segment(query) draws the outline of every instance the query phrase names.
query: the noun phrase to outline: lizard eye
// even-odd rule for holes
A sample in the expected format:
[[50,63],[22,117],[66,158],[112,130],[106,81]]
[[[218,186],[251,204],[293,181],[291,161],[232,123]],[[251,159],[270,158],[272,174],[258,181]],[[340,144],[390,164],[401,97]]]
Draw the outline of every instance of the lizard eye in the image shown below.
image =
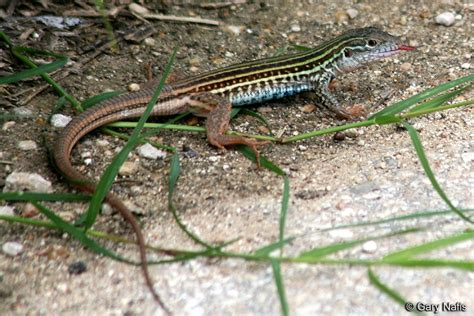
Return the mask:
[[344,52],[344,56],[349,58],[350,57],[354,54],[353,53],[351,49],[346,49]]
[[372,39],[369,39],[371,40],[367,40],[369,41],[367,42],[370,47],[373,47],[377,45],[377,41]]

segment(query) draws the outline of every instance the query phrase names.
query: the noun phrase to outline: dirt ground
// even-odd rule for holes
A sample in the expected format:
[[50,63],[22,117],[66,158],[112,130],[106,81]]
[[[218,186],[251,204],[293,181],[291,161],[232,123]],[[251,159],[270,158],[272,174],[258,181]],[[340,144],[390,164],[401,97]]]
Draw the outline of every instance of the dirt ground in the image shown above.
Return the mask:
[[[60,82],[68,92],[80,100],[108,90],[126,90],[129,83],[146,83],[146,65],[151,64],[155,77],[160,75],[173,48],[179,46],[172,77],[177,78],[245,60],[272,55],[292,43],[311,46],[351,28],[376,25],[419,48],[339,78],[334,93],[343,104],[363,104],[375,111],[430,87],[472,73],[472,6],[466,1],[395,1],[363,2],[339,1],[249,1],[220,8],[203,8],[198,1],[161,1],[146,5],[151,12],[167,15],[199,17],[219,21],[219,26],[182,22],[149,20],[158,30],[146,40],[120,42],[118,51],[102,53]],[[361,246],[339,253],[336,258],[377,259],[391,252],[473,228],[455,215],[429,217],[349,229],[323,230],[338,225],[364,221],[374,221],[426,210],[444,210],[448,208],[432,188],[419,163],[407,132],[389,125],[355,130],[342,141],[335,141],[331,135],[289,144],[266,146],[261,153],[288,172],[290,179],[290,205],[285,235],[299,237],[284,249],[288,255],[337,242],[384,234],[411,227],[421,227],[425,231],[375,241],[376,249]],[[0,315],[158,315],[162,313],[146,287],[140,269],[95,255],[66,234],[29,226],[0,222],[0,244],[10,241],[20,242],[24,251],[15,257],[0,253]],[[228,248],[237,252],[249,252],[278,240],[278,224],[283,181],[270,171],[257,167],[235,150],[220,151],[206,143],[205,135],[163,130],[154,139],[178,148],[182,170],[175,197],[179,215],[192,231],[211,244],[241,238]],[[150,267],[155,287],[170,310],[176,315],[267,315],[280,313],[280,305],[270,265],[234,259],[210,260],[204,258],[185,262]],[[354,265],[331,266],[325,265],[283,264],[282,273],[291,313],[297,315],[322,314],[379,314],[398,315],[405,310],[369,283],[366,267]],[[49,89],[36,96],[25,106],[20,103],[31,91],[15,96],[20,91],[40,86],[45,82],[30,80],[4,87],[5,98],[0,110],[10,114],[20,107],[31,114],[1,130],[0,160],[7,163],[0,163],[0,189],[5,183],[5,178],[13,171],[37,173],[52,182],[54,192],[74,192],[50,167],[43,140],[59,131],[47,122],[58,96]],[[437,178],[455,205],[464,208],[474,207],[474,113],[471,107],[455,109],[413,120]],[[147,240],[152,245],[180,249],[199,249],[178,227],[167,209],[167,181],[170,157],[154,160],[141,157],[134,151],[129,159],[135,169],[130,175],[119,176],[113,190],[137,213]],[[466,304],[469,314],[474,312],[474,273],[450,268],[416,269],[384,266],[373,268],[381,280],[404,295],[409,301],[438,304],[445,302]],[[100,18],[82,17],[80,24],[60,30],[25,17],[25,11],[40,5],[29,7],[18,7],[12,17],[3,19],[1,28],[17,43],[68,55],[75,64],[108,37]],[[311,95],[265,103],[257,110],[267,118],[274,133],[284,129],[283,136],[295,135],[340,123],[325,112],[311,109]],[[74,151],[73,162],[78,169],[92,177],[98,177],[123,144],[122,140],[99,133],[92,133],[81,141]],[[134,239],[132,231],[117,214],[102,214],[93,228]],[[427,254],[436,258],[474,260],[473,240]],[[119,38],[128,32],[149,24],[129,14],[111,18],[112,27]],[[66,219],[74,219],[86,209],[85,203],[45,203]],[[241,115],[232,121],[232,130],[261,134],[262,124],[248,116]],[[58,2],[34,16],[57,14],[80,7]],[[138,258],[136,247],[104,243],[125,257]],[[444,11],[455,13],[455,23],[447,27],[436,23],[434,18]],[[0,202],[0,206],[13,205],[16,215],[33,212],[28,204]],[[84,262],[88,269],[80,275],[69,274],[68,267],[78,261]],[[38,148],[28,151],[18,149],[18,141],[33,140]],[[472,91],[458,97],[458,101],[472,98]],[[30,27],[34,29],[25,39],[19,39]],[[61,113],[72,116],[74,112],[68,107]]]

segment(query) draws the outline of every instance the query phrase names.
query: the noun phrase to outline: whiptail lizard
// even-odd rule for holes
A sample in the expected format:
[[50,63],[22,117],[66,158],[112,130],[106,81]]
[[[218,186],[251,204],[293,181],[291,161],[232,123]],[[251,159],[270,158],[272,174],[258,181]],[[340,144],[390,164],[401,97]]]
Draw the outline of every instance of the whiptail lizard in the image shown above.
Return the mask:
[[[164,116],[182,113],[189,111],[197,115],[206,117],[207,140],[213,145],[220,148],[230,145],[241,144],[249,146],[259,158],[257,146],[268,143],[239,136],[225,134],[229,126],[231,107],[254,104],[285,97],[308,91],[314,91],[318,104],[343,117],[350,118],[352,114],[340,107],[338,102],[329,92],[328,86],[335,77],[386,57],[414,49],[401,43],[398,38],[373,27],[350,30],[309,50],[290,55],[267,58],[233,65],[187,78],[176,82],[165,87],[152,111],[152,116]],[[73,119],[58,136],[55,142],[53,155],[55,164],[63,175],[80,189],[91,193],[95,191],[95,184],[72,166],[70,158],[71,152],[76,143],[85,135],[101,126],[120,120],[140,117],[144,111],[154,92],[152,87],[143,90],[114,97],[88,109]],[[144,240],[139,226],[131,213],[118,198],[109,192],[105,200],[119,211],[124,218],[131,224],[137,237],[145,279],[156,300],[163,306],[153,287],[147,270]]]

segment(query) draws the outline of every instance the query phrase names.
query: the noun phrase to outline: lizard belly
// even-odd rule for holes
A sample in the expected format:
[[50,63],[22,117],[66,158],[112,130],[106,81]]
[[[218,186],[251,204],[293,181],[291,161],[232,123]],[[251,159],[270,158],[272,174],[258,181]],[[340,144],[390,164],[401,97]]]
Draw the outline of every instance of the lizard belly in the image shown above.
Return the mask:
[[309,83],[303,82],[305,83],[283,83],[272,85],[267,85],[262,88],[257,89],[253,89],[250,87],[246,90],[241,88],[235,91],[232,91],[229,95],[230,100],[233,106],[240,106],[260,103],[271,100],[278,99],[295,95],[299,93],[309,91],[312,89],[312,85],[308,82]]

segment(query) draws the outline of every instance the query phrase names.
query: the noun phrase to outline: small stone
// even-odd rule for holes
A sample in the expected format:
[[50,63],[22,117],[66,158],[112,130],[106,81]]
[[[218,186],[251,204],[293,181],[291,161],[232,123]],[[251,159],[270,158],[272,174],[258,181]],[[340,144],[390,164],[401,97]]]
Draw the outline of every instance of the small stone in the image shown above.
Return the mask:
[[140,89],[140,85],[135,83],[131,83],[130,85],[129,83],[128,89],[129,91],[134,92],[139,91]]
[[199,156],[199,154],[193,149],[189,146],[184,144],[182,149],[186,157],[191,158],[193,158]]
[[230,25],[225,25],[224,27],[223,25],[223,30],[233,34],[236,35],[238,35],[245,29],[244,26]]
[[461,154],[462,159],[465,163],[469,163],[473,161],[474,161],[474,151],[470,152],[464,153]]
[[74,262],[68,266],[68,270],[69,274],[74,275],[78,275],[83,273],[87,270],[87,266],[85,262],[81,261],[78,261]]
[[156,159],[160,158],[162,159],[166,157],[166,152],[158,149],[148,143],[137,148],[138,154],[142,157],[150,159]]
[[150,37],[149,38],[145,38],[144,40],[144,44],[147,46],[152,47],[156,45],[156,40]]
[[351,8],[346,10],[346,13],[350,19],[353,19],[357,17],[359,13],[356,9]]
[[29,218],[36,216],[39,214],[39,210],[36,207],[36,206],[31,203],[27,203],[21,213],[22,217]]
[[10,206],[4,205],[6,206],[0,206],[0,215],[12,216],[16,215],[14,213],[14,208]]
[[47,193],[52,192],[52,186],[51,182],[43,178],[41,175],[35,173],[17,172],[15,171],[9,174],[5,180],[5,185],[2,192],[26,191],[39,192],[43,192]]
[[438,24],[443,25],[448,27],[454,24],[455,20],[455,16],[453,13],[449,12],[444,12],[435,17],[435,22]]
[[317,107],[316,106],[315,104],[305,104],[304,106],[300,107],[300,110],[305,113],[311,113],[315,111]]
[[217,156],[211,156],[207,159],[212,162],[217,162],[219,159],[219,157]]
[[400,66],[400,70],[404,72],[407,72],[411,70],[412,68],[412,67],[411,63],[405,62],[406,63],[402,63]]
[[5,242],[2,246],[2,251],[7,255],[12,256],[16,256],[22,253],[23,251],[23,246],[21,243],[15,242]]
[[257,110],[259,113],[269,113],[273,111],[274,110],[270,107],[266,106],[261,106],[263,107],[258,107]]
[[129,5],[129,9],[133,12],[140,15],[144,15],[149,13],[149,10],[147,8],[140,5],[136,3],[132,3]]
[[336,141],[341,141],[345,140],[346,136],[347,135],[343,132],[338,132],[334,134],[333,139]]
[[107,203],[103,203],[101,208],[102,212],[102,214],[109,216],[113,214],[113,208]]
[[330,236],[334,238],[352,238],[353,236],[353,232],[347,229],[337,229],[335,230],[331,230],[329,233]]
[[303,145],[299,145],[298,148],[300,151],[305,151],[309,148],[308,147]]
[[9,121],[5,122],[2,126],[2,130],[5,131],[14,126],[17,123],[14,121]]
[[464,69],[470,69],[471,66],[470,63],[463,63],[462,65],[461,63],[461,68]]
[[33,112],[32,110],[28,108],[23,106],[24,107],[20,107],[14,108],[13,112],[18,116],[27,117],[32,116]]
[[231,51],[226,51],[225,53],[225,57],[230,58],[234,56],[234,53],[230,52]]
[[105,139],[97,139],[96,142],[97,145],[103,147],[105,147],[109,145],[110,144],[109,141],[108,141]]
[[375,252],[377,249],[377,245],[375,241],[371,240],[372,241],[368,241],[362,244],[362,250],[367,253],[375,253]]
[[136,172],[138,168],[138,164],[134,161],[127,161],[123,163],[119,170],[119,174],[123,176],[128,176],[136,173]]
[[61,114],[54,114],[51,118],[51,124],[53,127],[62,128],[63,128],[68,125],[68,123],[73,119],[69,116],[68,116]]
[[346,12],[342,11],[337,11],[335,14],[335,18],[337,23],[342,23],[348,21],[348,16]]
[[291,31],[294,32],[299,32],[301,31],[301,27],[297,24],[295,24],[291,26]]
[[26,141],[22,141],[18,142],[18,148],[25,151],[28,151],[37,149],[37,146],[35,142],[31,140],[24,140]]

